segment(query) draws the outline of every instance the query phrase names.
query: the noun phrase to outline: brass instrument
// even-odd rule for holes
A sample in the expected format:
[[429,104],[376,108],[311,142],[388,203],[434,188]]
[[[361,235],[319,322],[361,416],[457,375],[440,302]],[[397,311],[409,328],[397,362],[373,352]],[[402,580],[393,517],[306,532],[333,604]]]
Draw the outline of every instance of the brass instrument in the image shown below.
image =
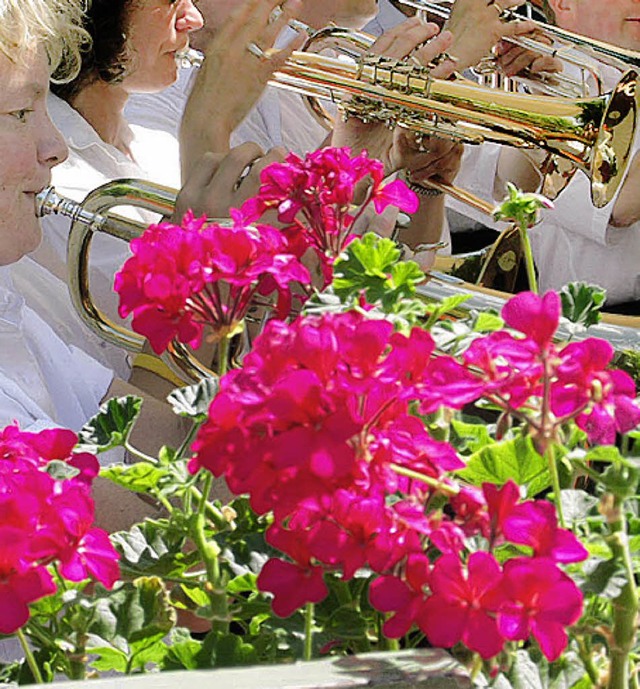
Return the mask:
[[[36,200],[36,211],[39,216],[59,215],[72,219],[67,249],[68,281],[71,298],[76,310],[85,324],[105,340],[134,353],[142,352],[145,338],[112,321],[105,313],[98,308],[91,297],[89,273],[89,258],[91,243],[95,233],[102,232],[127,242],[141,235],[146,228],[146,224],[112,213],[110,209],[117,206],[132,206],[142,208],[163,215],[170,215],[173,211],[176,199],[175,190],[150,182],[133,179],[120,179],[105,184],[90,192],[81,204],[60,196],[50,186],[38,194]],[[176,342],[171,344],[163,358],[172,370],[187,384],[216,374],[198,361],[186,346]]]
[[[640,95],[637,91],[638,72],[629,69],[611,94],[589,98],[570,99],[493,91],[463,80],[448,81],[431,78],[429,68],[382,56],[363,54],[353,61],[297,50],[272,77],[273,84],[313,97],[334,102],[342,113],[362,120],[383,122],[391,126],[402,126],[416,132],[477,144],[487,141],[523,148],[541,148],[582,170],[590,177],[593,204],[601,208],[612,199],[626,171],[636,130]],[[335,27],[329,27],[311,37],[310,42],[354,43],[352,31]]]

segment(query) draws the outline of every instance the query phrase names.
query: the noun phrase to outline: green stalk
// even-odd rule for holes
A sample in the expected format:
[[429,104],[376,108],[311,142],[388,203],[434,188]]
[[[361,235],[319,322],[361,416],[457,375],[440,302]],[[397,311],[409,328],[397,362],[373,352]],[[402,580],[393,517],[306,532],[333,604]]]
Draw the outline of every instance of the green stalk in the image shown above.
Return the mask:
[[208,470],[205,474],[204,486],[201,499],[198,506],[198,511],[195,518],[193,539],[204,562],[208,581],[204,587],[210,599],[212,631],[228,632],[228,610],[227,599],[221,576],[219,559],[220,551],[218,545],[213,541],[207,539],[205,528],[206,524],[206,516],[208,500],[213,482],[213,476]]
[[391,464],[390,468],[397,474],[411,479],[420,481],[449,496],[456,496],[460,491],[459,487],[446,484],[431,477],[396,464]]
[[519,230],[524,253],[526,272],[531,291],[537,293],[539,292],[530,240],[527,229],[527,225],[524,223],[519,223]]
[[227,372],[228,368],[228,364],[229,346],[230,340],[228,336],[224,336],[219,340],[218,345],[218,375],[221,377]]
[[313,656],[313,638],[314,616],[314,604],[310,602],[306,604],[305,613],[305,623],[304,627],[305,631],[304,640],[304,660],[307,661],[311,660]]
[[562,506],[560,481],[554,450],[554,444],[552,443],[545,449],[545,458],[547,461],[549,468],[554,496],[554,500],[558,516],[559,527],[566,528]]
[[40,684],[44,683],[42,675],[22,628],[20,628],[16,633],[24,652],[27,663],[36,682]]
[[611,534],[607,540],[614,557],[623,564],[627,581],[620,594],[613,602],[613,645],[610,649],[610,667],[608,689],[628,689],[630,681],[630,663],[629,656],[634,646],[637,629],[638,603],[638,595],[629,545],[625,519],[623,515],[623,501],[616,497],[614,503],[609,523]]

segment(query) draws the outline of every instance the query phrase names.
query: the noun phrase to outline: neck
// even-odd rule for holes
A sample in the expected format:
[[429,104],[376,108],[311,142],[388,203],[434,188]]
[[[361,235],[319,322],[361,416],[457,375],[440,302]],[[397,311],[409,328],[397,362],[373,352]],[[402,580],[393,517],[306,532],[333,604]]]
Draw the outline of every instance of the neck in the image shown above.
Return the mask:
[[104,83],[101,79],[83,88],[74,98],[71,103],[72,107],[81,114],[84,118],[94,129],[103,141],[116,147],[126,155],[131,157],[129,146],[130,131],[123,114],[128,95],[121,85]]

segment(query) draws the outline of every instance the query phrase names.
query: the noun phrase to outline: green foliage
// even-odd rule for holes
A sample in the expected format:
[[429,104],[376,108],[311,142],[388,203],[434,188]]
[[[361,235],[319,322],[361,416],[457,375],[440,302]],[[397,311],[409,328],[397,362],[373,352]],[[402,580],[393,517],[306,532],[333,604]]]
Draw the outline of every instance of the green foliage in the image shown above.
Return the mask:
[[142,403],[142,398],[129,395],[124,397],[110,399],[100,407],[98,414],[90,419],[79,432],[79,441],[78,450],[87,452],[100,453],[124,445],[128,438],[135,422],[139,415]]
[[346,249],[344,257],[337,260],[334,265],[333,292],[344,303],[355,303],[363,294],[369,304],[378,306],[385,314],[391,314],[405,318],[409,323],[413,323],[426,312],[421,302],[415,298],[417,284],[425,280],[425,275],[414,261],[399,261],[400,251],[393,240],[379,237],[372,233],[367,233],[362,237],[351,242]]
[[546,198],[538,194],[521,192],[513,183],[507,182],[508,197],[498,206],[494,212],[494,220],[513,221],[520,227],[526,228],[534,226],[538,222],[539,218],[540,209],[544,207],[551,207],[552,205]]
[[215,378],[203,378],[199,383],[175,390],[166,398],[176,414],[180,416],[191,418],[198,423],[203,422],[207,417],[208,410],[211,403],[218,391],[219,387],[219,379]]
[[511,479],[520,485],[526,487],[528,496],[533,497],[550,486],[550,478],[546,460],[537,452],[531,438],[527,436],[520,436],[512,440],[497,442],[482,448],[469,457],[466,468],[459,471],[458,475],[472,484],[478,486],[485,482],[502,485]]
[[606,291],[598,286],[580,282],[571,282],[564,286],[560,291],[562,306],[562,315],[573,323],[586,327],[596,324],[601,321],[601,311],[606,298]]
[[95,612],[93,622],[89,629],[89,652],[98,657],[90,663],[95,669],[103,671],[112,670],[127,674],[144,669],[150,664],[157,665],[161,663],[166,653],[166,646],[162,641],[175,625],[175,612],[170,603],[167,592],[161,579],[157,577],[140,577],[131,582],[120,584],[112,591],[98,597],[95,603]]

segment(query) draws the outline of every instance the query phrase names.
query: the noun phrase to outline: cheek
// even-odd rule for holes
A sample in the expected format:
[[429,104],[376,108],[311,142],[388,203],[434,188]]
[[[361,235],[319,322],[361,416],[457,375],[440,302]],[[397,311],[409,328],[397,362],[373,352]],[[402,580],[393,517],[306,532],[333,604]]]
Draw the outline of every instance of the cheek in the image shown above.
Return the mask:
[[39,246],[42,235],[39,221],[35,214],[34,206],[25,195],[20,192],[16,192],[15,188],[0,188],[0,265],[8,265],[14,263],[33,251]]

